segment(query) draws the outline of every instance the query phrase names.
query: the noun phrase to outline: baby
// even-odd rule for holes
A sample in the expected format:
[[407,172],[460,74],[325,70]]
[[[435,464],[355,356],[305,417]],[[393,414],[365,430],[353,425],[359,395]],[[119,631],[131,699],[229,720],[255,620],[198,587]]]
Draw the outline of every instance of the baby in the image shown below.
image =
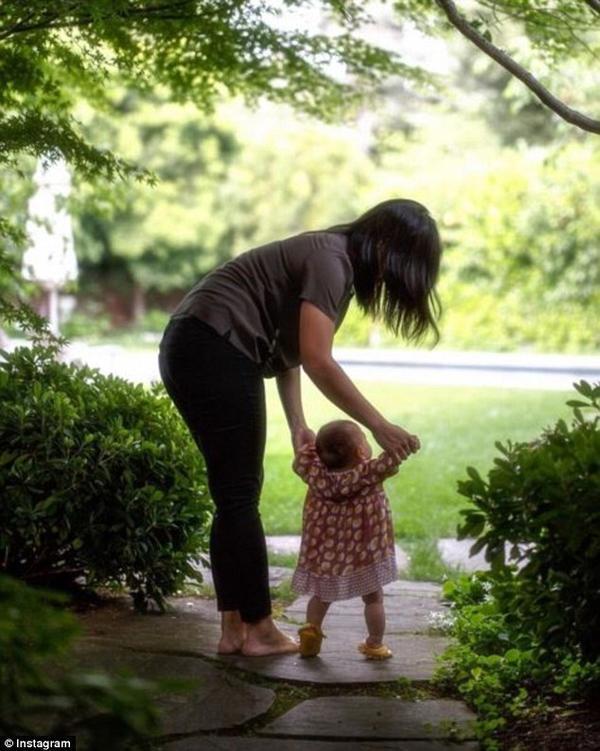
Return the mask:
[[382,586],[397,579],[394,538],[390,507],[381,482],[397,472],[399,463],[384,451],[375,460],[364,433],[356,423],[348,420],[336,420],[325,425],[318,431],[315,443],[304,444],[295,455],[293,470],[309,485],[304,507],[302,538],[298,564],[293,576],[292,587],[297,592],[312,595],[307,607],[306,624],[299,630],[301,655],[305,657],[318,655],[324,635],[321,626],[331,602],[362,596],[368,636],[357,648],[369,659],[385,659],[392,656],[391,650],[383,644],[385,617]]

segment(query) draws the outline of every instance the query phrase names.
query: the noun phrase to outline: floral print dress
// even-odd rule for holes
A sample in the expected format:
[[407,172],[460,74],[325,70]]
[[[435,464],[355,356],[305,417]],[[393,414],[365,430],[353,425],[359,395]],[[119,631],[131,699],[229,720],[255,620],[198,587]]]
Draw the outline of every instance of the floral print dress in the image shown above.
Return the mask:
[[381,482],[398,471],[398,464],[385,451],[376,458],[363,461],[350,469],[339,471],[329,470],[321,461],[313,444],[307,444],[298,451],[293,465],[294,471],[309,485],[303,512],[303,528],[299,560],[292,579],[292,588],[299,593],[316,595],[323,601],[341,600],[371,593],[397,578],[394,538],[390,507]]

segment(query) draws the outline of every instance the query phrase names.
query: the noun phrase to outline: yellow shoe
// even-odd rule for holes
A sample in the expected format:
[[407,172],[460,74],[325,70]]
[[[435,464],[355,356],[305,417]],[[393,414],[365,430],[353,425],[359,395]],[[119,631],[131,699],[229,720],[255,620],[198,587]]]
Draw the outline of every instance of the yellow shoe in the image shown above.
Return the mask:
[[380,645],[376,647],[371,646],[364,642],[358,645],[358,651],[362,653],[367,659],[376,660],[384,660],[392,657],[393,655],[392,651],[385,645]]
[[326,638],[320,627],[315,624],[307,623],[298,630],[298,632],[300,639],[300,655],[303,657],[313,657],[318,655],[320,651],[323,638]]

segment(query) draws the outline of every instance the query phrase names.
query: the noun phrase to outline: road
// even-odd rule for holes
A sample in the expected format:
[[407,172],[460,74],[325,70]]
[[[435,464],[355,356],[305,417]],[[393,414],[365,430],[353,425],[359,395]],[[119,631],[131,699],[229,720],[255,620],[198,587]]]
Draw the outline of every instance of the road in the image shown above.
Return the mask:
[[[549,390],[570,390],[574,381],[583,379],[593,382],[600,382],[600,356],[528,354],[407,350],[336,348],[333,354],[352,379],[387,381],[409,384],[439,386],[470,386]],[[65,355],[66,361],[76,360],[98,368],[105,373],[112,373],[136,382],[147,383],[159,379],[156,350],[130,350],[114,345],[93,346],[77,343],[71,345]]]

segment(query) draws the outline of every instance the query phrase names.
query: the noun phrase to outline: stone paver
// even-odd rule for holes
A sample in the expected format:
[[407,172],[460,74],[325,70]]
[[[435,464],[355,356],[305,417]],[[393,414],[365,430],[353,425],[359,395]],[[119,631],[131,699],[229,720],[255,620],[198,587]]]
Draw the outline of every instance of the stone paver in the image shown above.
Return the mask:
[[386,642],[394,652],[395,658],[383,661],[367,661],[356,649],[357,644],[364,638],[364,634],[341,632],[335,635],[328,631],[328,638],[320,655],[315,658],[303,659],[295,655],[283,657],[248,658],[238,655],[220,658],[234,667],[256,673],[271,678],[289,681],[309,682],[322,684],[333,683],[349,684],[386,682],[404,678],[417,681],[431,680],[436,664],[434,656],[440,654],[450,642],[446,638],[415,635],[390,635]]
[[[437,542],[437,547],[442,559],[447,565],[461,568],[467,572],[472,572],[476,570],[489,570],[491,566],[485,559],[485,552],[481,551],[474,556],[470,556],[469,552],[476,540],[469,538],[462,540],[458,540],[454,538],[440,538]],[[509,556],[512,545],[506,542],[505,547],[506,562],[510,560]],[[527,559],[517,563],[518,569],[526,565]]]
[[404,740],[455,738],[457,730],[461,739],[469,740],[474,737],[472,727],[475,715],[460,702],[446,699],[427,700],[414,702],[396,698],[360,696],[330,696],[304,701],[262,729],[260,734],[296,736],[313,738],[387,739]]
[[[408,751],[440,751],[447,746],[444,739],[454,738],[449,722],[459,728],[459,750],[475,751],[467,730],[474,717],[463,703],[449,700],[410,701],[372,696],[326,696],[302,702],[264,727],[253,728],[262,738],[206,735],[206,731],[231,728],[266,712],[273,702],[274,692],[261,686],[252,686],[252,674],[293,682],[357,685],[404,679],[415,681],[430,680],[437,665],[435,658],[451,641],[430,631],[430,616],[449,611],[440,599],[441,587],[433,583],[399,580],[384,588],[387,617],[386,643],[393,649],[394,658],[382,662],[368,661],[355,649],[366,633],[361,598],[333,603],[323,627],[327,636],[319,657],[304,660],[297,654],[250,659],[241,655],[217,656],[215,651],[220,631],[220,619],[214,601],[195,597],[168,597],[168,613],[135,614],[129,597],[114,598],[109,605],[78,616],[84,630],[76,645],[76,656],[82,666],[112,669],[117,665],[128,665],[135,674],[145,678],[171,677],[190,678],[199,682],[190,694],[165,694],[157,699],[165,722],[163,734],[191,734],[188,738],[162,742],[165,750],[182,751],[197,749],[288,751],[356,751],[360,749]],[[305,617],[306,598],[299,598],[286,609],[280,627],[293,637]],[[279,569],[272,578],[289,578],[290,569]],[[231,667],[248,671],[242,679],[231,673]]]
[[[367,661],[355,648],[365,635],[361,600],[353,600],[334,604],[324,627],[328,637],[319,658],[307,660],[295,655],[255,658],[249,658],[242,655],[218,656],[215,652],[220,630],[218,614],[214,602],[197,598],[169,598],[168,602],[175,611],[170,613],[141,615],[134,613],[128,598],[121,598],[114,608],[101,610],[95,617],[83,620],[87,638],[98,644],[116,644],[138,650],[215,658],[226,664],[272,678],[297,681],[353,683],[390,681],[402,677],[417,680],[430,680],[436,665],[434,655],[441,653],[449,641],[444,637],[413,633],[414,627],[426,630],[424,614],[440,609],[433,597],[427,595],[428,606],[419,615],[414,598],[406,594],[398,594],[399,603],[392,600],[388,609],[388,633],[386,641],[395,653],[395,658],[382,662]],[[285,612],[295,623],[279,622],[280,628],[295,637],[298,623],[304,620],[304,609],[294,604]],[[405,599],[407,612],[412,602],[414,620],[400,610]]]
[[[438,601],[440,589],[438,585],[397,581],[385,588],[388,617],[386,642],[394,652],[394,658],[381,662],[367,661],[355,648],[364,639],[365,631],[362,601],[357,599],[334,603],[324,625],[327,636],[320,657],[312,659],[303,659],[296,655],[250,658],[241,655],[217,656],[215,651],[220,629],[215,602],[194,597],[168,598],[174,612],[143,615],[133,612],[129,598],[120,598],[114,606],[82,619],[87,638],[98,644],[116,644],[138,650],[182,655],[203,656],[221,660],[225,664],[272,678],[293,681],[325,683],[357,683],[390,681],[402,677],[413,680],[429,680],[436,667],[435,656],[443,651],[449,642],[446,637],[428,635],[427,616],[431,613],[444,611]],[[283,621],[278,625],[288,634],[296,636],[298,624],[304,621],[304,599],[291,605],[284,613],[290,622]]]
[[[387,630],[388,634],[427,632],[429,625],[429,618],[432,613],[446,613],[448,609],[436,599],[423,596],[417,592],[398,595],[390,592],[385,588],[384,601],[388,626]],[[340,629],[354,633],[364,634],[365,626],[362,603],[350,600],[333,603],[330,607],[324,626],[329,631]],[[288,617],[303,623],[305,619],[306,606],[309,596],[302,596],[285,610]]]
[[216,736],[204,735],[200,737],[182,739],[162,746],[160,751],[476,751],[479,747],[476,742],[452,743],[441,740],[407,741],[314,741],[298,739],[271,738],[265,737],[257,738],[233,736]]
[[[394,653],[394,658],[382,662],[368,661],[357,651],[357,646],[366,636],[362,600],[358,598],[333,603],[323,625],[326,636],[321,653],[318,658],[304,659],[295,655],[282,658],[247,658],[238,654],[221,658],[234,666],[272,678],[320,683],[358,683],[392,681],[402,677],[414,680],[430,680],[436,667],[435,656],[443,651],[450,641],[446,637],[430,635],[428,620],[431,613],[447,612],[447,608],[439,602],[441,587],[432,583],[406,582],[400,580],[384,587],[387,618],[386,642]],[[285,610],[285,617],[297,626],[304,622],[307,597],[301,597]]]
[[196,656],[213,655],[220,633],[219,620],[215,602],[194,597],[190,598],[167,598],[174,612],[139,614],[133,611],[130,597],[119,597],[108,607],[101,608],[98,612],[89,612],[79,618],[84,630],[84,638],[93,639],[95,643],[110,643],[142,651],[147,651]]
[[155,701],[160,712],[163,734],[186,733],[235,727],[268,711],[274,701],[275,693],[270,689],[245,683],[201,659],[148,652],[140,652],[83,641],[77,643],[73,653],[78,666],[88,669],[100,669],[112,673],[128,668],[136,677],[151,680],[173,678],[193,681],[195,685],[190,691],[160,695]]
[[397,594],[401,595],[410,594],[416,594],[421,597],[436,600],[440,598],[442,591],[441,585],[434,582],[411,581],[402,579],[399,579],[385,586],[384,591],[386,595]]
[[452,538],[440,538],[437,542],[437,548],[441,558],[446,565],[461,568],[469,572],[477,570],[488,570],[491,566],[485,559],[484,552],[481,552],[472,557],[469,556],[469,551],[475,541],[471,539],[459,540]]

